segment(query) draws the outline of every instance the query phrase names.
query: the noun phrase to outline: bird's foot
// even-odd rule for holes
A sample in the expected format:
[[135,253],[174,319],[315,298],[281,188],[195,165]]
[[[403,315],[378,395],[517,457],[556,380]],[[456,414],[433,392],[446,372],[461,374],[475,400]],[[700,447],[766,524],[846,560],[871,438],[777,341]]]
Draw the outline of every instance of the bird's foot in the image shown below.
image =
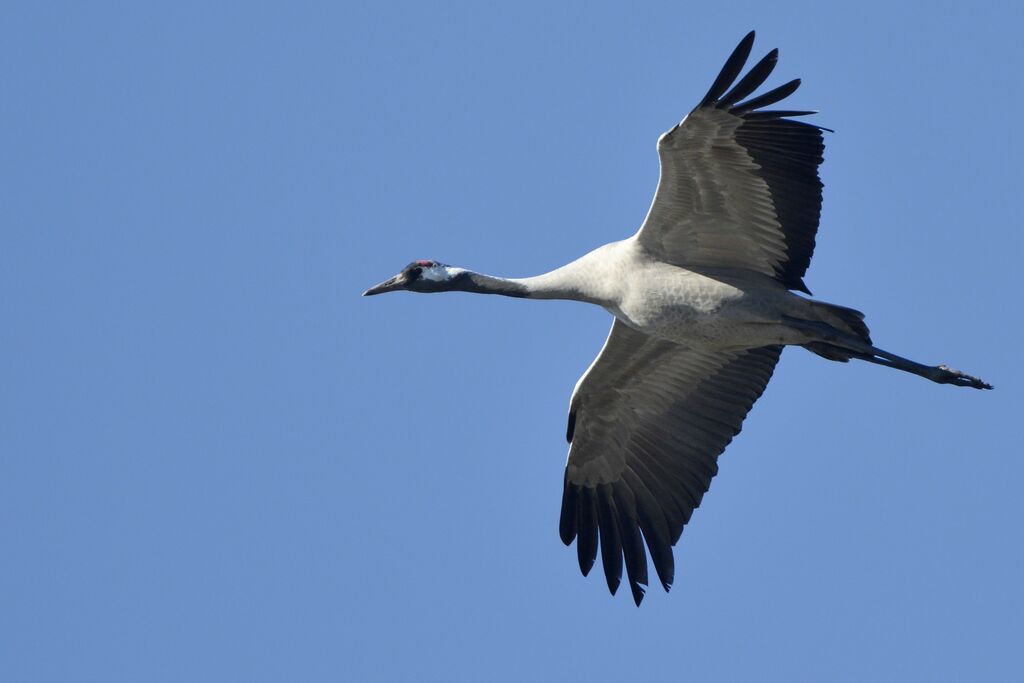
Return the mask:
[[934,369],[938,371],[934,380],[939,383],[946,383],[958,386],[964,386],[979,389],[993,389],[992,385],[985,382],[979,378],[969,375],[961,371],[953,369],[945,365],[939,365]]

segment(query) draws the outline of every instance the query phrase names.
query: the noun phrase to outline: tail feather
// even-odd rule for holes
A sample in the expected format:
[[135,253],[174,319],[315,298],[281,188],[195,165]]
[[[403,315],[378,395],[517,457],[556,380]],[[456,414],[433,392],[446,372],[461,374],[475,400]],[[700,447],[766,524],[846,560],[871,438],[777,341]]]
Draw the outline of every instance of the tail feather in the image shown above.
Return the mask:
[[865,322],[865,314],[855,309],[823,302],[815,301],[814,305],[824,321],[832,325],[841,331],[854,335],[868,344],[872,344],[869,328]]
[[[869,329],[865,322],[865,317],[863,313],[855,309],[819,301],[811,301],[813,309],[820,321],[840,333],[852,336],[869,346],[873,345]],[[856,353],[842,346],[825,342],[812,342],[803,345],[807,349],[820,356],[829,360],[839,362],[847,362],[852,358],[857,357]]]
[[841,362],[845,363],[855,356],[855,353],[851,351],[838,346],[823,342],[811,342],[803,345],[805,348],[819,356],[831,361]]

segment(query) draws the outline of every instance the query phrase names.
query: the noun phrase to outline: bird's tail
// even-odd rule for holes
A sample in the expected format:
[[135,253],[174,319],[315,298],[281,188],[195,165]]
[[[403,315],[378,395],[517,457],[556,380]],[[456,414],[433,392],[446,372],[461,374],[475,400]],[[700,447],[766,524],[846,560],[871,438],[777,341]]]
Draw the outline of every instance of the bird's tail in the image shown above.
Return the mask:
[[[812,310],[821,322],[845,335],[849,335],[868,346],[872,345],[869,329],[865,322],[865,317],[863,313],[855,309],[819,301],[809,301]],[[804,345],[809,350],[827,359],[839,362],[847,362],[856,355],[852,350],[826,342],[812,342]]]

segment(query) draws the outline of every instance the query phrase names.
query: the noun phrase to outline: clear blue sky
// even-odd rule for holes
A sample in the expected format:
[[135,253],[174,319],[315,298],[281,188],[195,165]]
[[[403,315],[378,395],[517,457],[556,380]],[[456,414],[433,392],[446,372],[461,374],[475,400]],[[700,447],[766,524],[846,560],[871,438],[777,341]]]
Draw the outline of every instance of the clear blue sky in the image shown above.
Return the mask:
[[[1021,14],[1007,3],[932,2],[926,12],[886,3],[680,2],[601,4],[280,3],[8,3],[0,14],[0,135],[2,139],[0,267],[0,681],[21,681],[666,680],[1006,680],[1020,675],[1024,604],[1021,252]],[[677,547],[677,583],[669,596],[654,586],[640,610],[624,590],[611,599],[599,574],[584,579],[557,534],[568,395],[606,337],[609,314],[583,305],[460,295],[360,298],[360,291],[420,257],[515,277],[541,272],[636,230],[658,181],[655,141],[699,100],[736,42],[753,27],[758,55],[779,46],[782,60],[771,83],[803,77],[794,107],[821,109],[815,121],[829,127],[824,215],[808,284],[819,298],[863,309],[881,347],[928,362],[947,362],[994,382],[994,393],[957,389],[863,363],[842,365],[790,348]]]

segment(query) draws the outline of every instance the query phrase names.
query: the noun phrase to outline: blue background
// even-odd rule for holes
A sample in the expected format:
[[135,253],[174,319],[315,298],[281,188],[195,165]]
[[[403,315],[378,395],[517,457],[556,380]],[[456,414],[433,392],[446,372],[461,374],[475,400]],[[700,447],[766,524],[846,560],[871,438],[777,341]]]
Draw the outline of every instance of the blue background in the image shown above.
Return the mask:
[[[789,3],[222,3],[7,3],[0,14],[0,140],[2,144],[0,263],[0,681],[674,680],[1005,680],[1021,674],[1024,557],[1020,263],[1021,255],[1020,12],[1006,3]],[[829,127],[822,226],[807,282],[818,298],[863,309],[881,347],[930,363],[947,362],[995,383],[994,393],[946,387],[861,362],[842,366],[790,348],[677,548],[677,583],[670,595],[654,586],[638,611],[625,590],[611,599],[598,572],[585,580],[557,535],[568,394],[605,339],[610,316],[585,305],[462,295],[358,297],[416,257],[512,276],[540,273],[636,230],[659,177],[654,142],[700,99],[739,38],[756,30],[755,58],[777,45],[782,60],[770,83],[805,79],[791,106],[822,110],[813,120]]]

